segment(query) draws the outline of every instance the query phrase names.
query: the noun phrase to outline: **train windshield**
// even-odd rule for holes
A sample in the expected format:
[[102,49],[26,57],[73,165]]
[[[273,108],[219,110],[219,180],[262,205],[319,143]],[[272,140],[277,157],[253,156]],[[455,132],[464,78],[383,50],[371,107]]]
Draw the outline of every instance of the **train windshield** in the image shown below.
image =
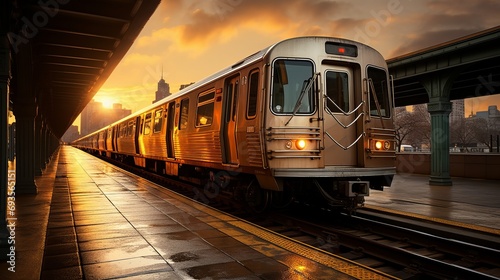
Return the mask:
[[[274,62],[273,83],[272,101],[271,107],[273,112],[277,114],[312,114],[315,109],[315,104],[313,94],[313,87],[309,86],[308,85],[313,77],[314,71],[312,62],[301,60],[291,60],[279,59]],[[303,93],[306,88],[310,89]]]
[[388,85],[387,74],[384,70],[372,67],[368,67],[368,75],[370,106],[370,115],[380,117],[390,117],[390,105],[389,98],[390,98]]

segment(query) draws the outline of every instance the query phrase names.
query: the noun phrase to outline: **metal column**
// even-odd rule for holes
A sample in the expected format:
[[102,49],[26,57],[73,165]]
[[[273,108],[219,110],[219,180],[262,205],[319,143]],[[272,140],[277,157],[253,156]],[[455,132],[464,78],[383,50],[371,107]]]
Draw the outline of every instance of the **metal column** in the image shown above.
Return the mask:
[[452,109],[452,105],[449,98],[450,94],[451,86],[460,69],[453,71],[447,71],[439,73],[433,73],[426,76],[422,82],[429,96],[428,110],[431,116],[431,172],[429,180],[429,185],[440,185],[451,186],[452,182],[450,174],[450,155],[449,148],[450,144],[449,119],[449,115]]
[[35,180],[35,140],[35,119],[38,108],[34,94],[32,56],[31,45],[27,44],[19,47],[19,52],[16,53],[15,61],[17,68],[17,83],[14,85],[16,97],[14,109],[14,113],[16,118],[16,194],[37,194],[38,192]]
[[449,144],[450,140],[449,123],[449,115],[452,109],[452,104],[448,101],[431,101],[428,105],[428,110],[431,116],[431,172],[429,180],[429,185],[452,185],[452,181],[450,175]]

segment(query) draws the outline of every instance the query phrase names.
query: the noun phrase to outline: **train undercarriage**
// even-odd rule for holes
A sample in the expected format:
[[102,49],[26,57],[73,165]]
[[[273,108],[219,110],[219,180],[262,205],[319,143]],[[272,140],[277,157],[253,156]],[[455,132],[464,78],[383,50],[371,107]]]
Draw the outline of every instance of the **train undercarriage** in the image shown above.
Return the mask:
[[236,203],[243,203],[252,211],[260,213],[271,207],[275,209],[280,209],[288,207],[294,203],[298,203],[352,213],[364,204],[365,196],[369,196],[369,189],[383,190],[383,186],[391,186],[393,175],[381,175],[342,177],[327,177],[317,176],[295,177],[275,177],[282,187],[280,191],[271,190],[261,187],[257,178],[252,174],[188,165],[179,165],[176,176],[167,175],[165,161],[152,159],[144,159],[141,164],[137,165],[137,158],[120,154],[99,152],[87,150],[91,153],[116,160],[128,165],[142,168],[154,173],[178,179],[199,186],[193,198],[202,202],[206,203],[220,195],[230,196]]
[[[393,175],[376,175],[361,177],[344,177],[340,178],[328,177],[303,177],[275,178],[283,188],[279,191],[266,189],[259,185],[259,181],[254,175],[229,171],[189,166],[182,166],[179,170],[179,179],[197,184],[201,188],[206,199],[213,198],[222,193],[229,195],[236,201],[244,203],[254,212],[263,212],[269,207],[277,209],[285,208],[294,203],[302,203],[324,208],[328,208],[338,211],[345,211],[351,213],[364,204],[364,197],[369,195],[369,189],[383,190],[383,186],[391,186]],[[204,200],[201,196],[196,197]]]

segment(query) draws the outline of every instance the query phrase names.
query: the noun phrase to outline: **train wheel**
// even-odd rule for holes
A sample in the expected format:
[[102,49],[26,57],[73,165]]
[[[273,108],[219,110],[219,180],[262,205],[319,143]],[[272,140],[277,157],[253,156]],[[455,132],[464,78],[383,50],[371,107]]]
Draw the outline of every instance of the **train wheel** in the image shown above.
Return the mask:
[[257,213],[261,213],[267,208],[270,198],[270,192],[267,190],[261,188],[255,180],[253,180],[247,185],[245,196],[245,200],[247,204],[253,211]]

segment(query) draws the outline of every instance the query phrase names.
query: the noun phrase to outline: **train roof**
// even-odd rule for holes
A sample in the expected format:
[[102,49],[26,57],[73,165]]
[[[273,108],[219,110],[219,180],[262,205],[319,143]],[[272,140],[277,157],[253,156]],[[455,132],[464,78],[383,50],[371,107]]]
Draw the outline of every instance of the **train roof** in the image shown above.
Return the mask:
[[171,95],[164,98],[159,101],[148,106],[132,114],[135,115],[142,114],[155,108],[162,104],[167,103],[171,100],[182,96],[191,91],[204,86],[214,81],[221,77],[225,76],[259,60],[263,58],[268,51],[273,46],[270,46],[253,54],[237,62],[232,65],[221,70],[201,80],[196,82],[177,92]]
[[278,42],[242,59],[228,67],[225,68],[171,95],[164,98],[157,102],[145,107],[142,109],[132,114],[83,137],[75,141],[100,132],[131,118],[149,111],[184,95],[191,91],[204,86],[221,77],[228,75],[257,61],[264,58],[272,49],[281,44],[288,42],[300,40],[307,40],[311,41],[316,40],[324,40],[322,41],[332,40],[337,42],[353,44],[370,48],[370,49],[374,50],[373,48],[359,42],[341,38],[321,36],[305,36],[301,37],[296,37],[283,40]]

